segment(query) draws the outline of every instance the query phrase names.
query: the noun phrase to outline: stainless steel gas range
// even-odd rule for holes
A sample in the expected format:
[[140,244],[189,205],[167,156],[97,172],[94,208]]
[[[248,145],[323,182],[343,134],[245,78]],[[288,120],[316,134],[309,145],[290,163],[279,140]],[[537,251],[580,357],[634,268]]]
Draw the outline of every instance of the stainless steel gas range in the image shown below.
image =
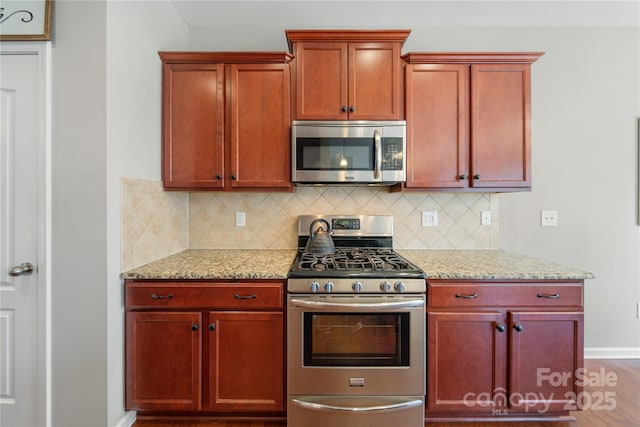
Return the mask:
[[[425,371],[425,275],[420,269],[392,250],[393,218],[389,216],[352,216],[300,216],[298,223],[299,252],[289,272],[287,326],[288,426],[305,427],[424,426]],[[305,245],[312,231],[310,225],[317,218],[325,219],[333,231],[334,253],[318,254],[305,252]]]

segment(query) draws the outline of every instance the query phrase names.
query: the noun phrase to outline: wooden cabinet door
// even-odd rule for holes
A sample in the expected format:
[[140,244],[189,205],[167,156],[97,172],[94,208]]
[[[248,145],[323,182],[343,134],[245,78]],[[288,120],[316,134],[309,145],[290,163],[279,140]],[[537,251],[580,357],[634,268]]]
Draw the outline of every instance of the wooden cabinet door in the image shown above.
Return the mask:
[[222,64],[186,64],[164,63],[163,68],[163,97],[162,174],[165,189],[202,189],[222,187],[224,130],[224,68]]
[[208,397],[207,410],[222,411],[278,411],[284,409],[284,325],[282,312],[210,312],[208,334]]
[[506,389],[506,350],[507,336],[504,313],[496,312],[429,312],[427,318],[428,329],[427,384],[427,412],[474,412],[491,413],[496,407],[495,394]]
[[348,43],[305,42],[296,44],[295,52],[296,60],[296,94],[295,119],[300,120],[346,120],[348,108],[347,91]]
[[400,43],[381,43],[305,42],[296,44],[296,96],[295,119],[300,120],[396,120],[402,117],[400,97],[401,60],[400,59]]
[[167,410],[196,411],[201,409],[202,357],[201,312],[126,312],[126,409],[131,410],[145,410],[162,411]]
[[348,100],[347,104],[349,120],[397,120],[401,118],[400,87],[401,70],[400,43],[350,43],[348,49]]
[[406,188],[463,188],[468,186],[468,171],[467,154],[469,150],[468,131],[468,105],[469,69],[468,65],[452,64],[408,64],[405,69],[405,94],[407,129],[407,173]]
[[288,64],[236,64],[230,66],[230,97],[231,101],[230,164],[228,171],[231,188],[288,188],[292,186],[290,175],[291,164],[290,159],[290,70]]
[[530,109],[530,64],[472,64],[471,69],[471,180],[473,187],[517,188],[531,186]]
[[519,412],[538,413],[573,410],[577,409],[576,399],[580,398],[582,388],[576,375],[583,364],[583,312],[511,312],[509,316],[510,338],[510,396],[511,409]]

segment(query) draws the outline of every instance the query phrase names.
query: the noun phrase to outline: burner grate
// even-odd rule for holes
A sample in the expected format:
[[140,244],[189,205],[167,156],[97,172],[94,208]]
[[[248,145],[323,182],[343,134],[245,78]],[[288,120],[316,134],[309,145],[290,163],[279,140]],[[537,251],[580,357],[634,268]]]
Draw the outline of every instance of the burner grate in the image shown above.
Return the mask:
[[318,255],[306,252],[301,252],[296,268],[297,271],[315,271],[319,272],[330,271],[340,272],[341,271],[360,271],[365,272],[378,271],[391,272],[412,269],[412,266],[403,258],[397,254],[392,249],[382,248],[338,248],[334,254],[324,255]]

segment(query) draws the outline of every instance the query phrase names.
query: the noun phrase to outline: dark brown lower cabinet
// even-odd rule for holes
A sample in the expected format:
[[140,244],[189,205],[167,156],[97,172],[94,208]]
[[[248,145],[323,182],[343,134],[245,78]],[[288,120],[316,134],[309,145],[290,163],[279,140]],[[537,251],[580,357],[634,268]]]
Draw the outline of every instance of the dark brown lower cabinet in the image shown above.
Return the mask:
[[201,410],[202,334],[199,328],[202,323],[202,314],[198,312],[128,312],[126,321],[127,357],[126,356],[127,371],[126,392],[128,409],[195,411]]
[[544,418],[555,419],[570,417],[569,411],[578,409],[577,399],[581,396],[580,370],[583,366],[583,324],[582,281],[565,282],[484,282],[470,281],[460,282],[435,280],[428,283],[427,336],[428,342],[426,419]]
[[577,408],[577,400],[582,390],[579,369],[583,368],[583,312],[509,312],[509,390],[511,397],[509,404],[512,410],[531,412],[541,414],[573,410]]
[[442,313],[428,313],[428,330],[427,411],[432,412],[471,412],[476,406],[476,395],[486,399],[482,406],[474,409],[490,409],[496,406],[491,395],[485,394],[505,386],[506,365],[506,339],[495,330],[495,325],[501,323],[504,315],[500,313],[491,313],[473,312],[469,313],[443,312]]
[[126,330],[126,408],[141,413],[244,413],[282,413],[284,409],[284,338],[283,281],[246,282],[238,283],[213,282],[137,281],[129,280],[125,282]]
[[211,324],[215,325],[215,333],[210,335],[208,358],[209,366],[207,410],[218,411],[275,411],[283,409],[283,377],[284,373],[283,356],[283,312],[210,312],[209,317]]

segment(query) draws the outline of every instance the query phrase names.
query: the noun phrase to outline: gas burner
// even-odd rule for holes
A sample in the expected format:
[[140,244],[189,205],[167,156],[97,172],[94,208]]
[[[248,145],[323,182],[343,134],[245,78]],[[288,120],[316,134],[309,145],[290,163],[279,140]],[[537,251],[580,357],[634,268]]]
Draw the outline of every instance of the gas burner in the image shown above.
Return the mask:
[[[425,293],[425,273],[393,250],[392,237],[392,216],[361,216],[300,216],[298,227],[298,245],[299,251],[288,273],[288,292],[293,293],[335,292],[340,293]],[[325,218],[334,232],[333,239],[335,246],[335,254],[316,254],[305,251],[310,232],[310,225],[316,218]]]
[[377,271],[389,271],[406,270],[410,268],[410,264],[396,253],[391,250],[384,248],[338,248],[334,254],[324,255],[318,255],[306,252],[301,252],[298,258],[297,266],[295,268],[296,271],[360,271],[364,272]]
[[312,265],[311,269],[314,271],[323,271],[326,269],[326,265],[322,263],[316,263]]

